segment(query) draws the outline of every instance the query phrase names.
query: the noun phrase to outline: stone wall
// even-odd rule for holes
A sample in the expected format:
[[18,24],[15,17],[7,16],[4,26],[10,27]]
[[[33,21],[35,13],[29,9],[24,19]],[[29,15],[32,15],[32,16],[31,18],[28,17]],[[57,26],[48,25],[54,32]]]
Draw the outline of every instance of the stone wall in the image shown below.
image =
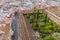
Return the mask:
[[47,10],[46,11],[48,15],[48,18],[49,16],[51,20],[55,22],[56,22],[56,24],[60,26],[60,17],[59,17],[53,13],[52,13]]

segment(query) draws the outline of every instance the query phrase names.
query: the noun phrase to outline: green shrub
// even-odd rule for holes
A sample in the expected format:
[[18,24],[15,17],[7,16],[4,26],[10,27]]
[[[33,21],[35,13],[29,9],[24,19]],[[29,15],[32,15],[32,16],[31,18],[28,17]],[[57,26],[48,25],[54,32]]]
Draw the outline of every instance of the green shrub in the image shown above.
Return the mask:
[[40,24],[39,27],[44,27],[44,24]]
[[55,40],[60,40],[60,33],[56,33],[58,32],[54,33],[53,32],[52,36],[54,39]]
[[53,26],[55,26],[55,22],[51,21],[50,24]]
[[38,22],[37,18],[35,18],[34,21],[35,23]]
[[39,33],[40,33],[44,34],[44,30],[42,29],[38,29]]
[[40,18],[40,19],[43,23],[45,20],[45,16],[41,15]]
[[45,40],[55,40],[51,37],[53,36],[48,36],[43,39]]
[[44,24],[40,24],[38,27],[38,31],[41,32],[42,31],[43,33],[43,30]]
[[45,31],[43,30],[44,24],[40,24],[38,28],[38,30],[41,34],[42,33]]
[[48,34],[51,33],[51,30],[44,30],[44,34]]
[[36,31],[38,27],[37,26],[35,22],[34,24],[32,24],[33,31],[34,29]]
[[38,37],[38,40],[42,40],[41,36],[39,39]]
[[30,18],[30,16],[31,15],[27,14],[27,18]]
[[60,29],[56,26],[52,28],[54,29],[53,30],[56,32],[58,32]]
[[43,14],[44,13],[38,13],[38,15],[40,18]]
[[44,15],[43,14],[39,14],[40,19],[41,18],[44,18]]
[[47,18],[47,13],[46,13],[44,22],[46,26]]
[[50,22],[46,22],[46,25],[51,25],[51,23]]
[[38,33],[47,34],[51,33],[51,30],[47,30],[42,29],[38,30],[40,32]]
[[54,27],[51,25],[47,25],[46,24],[45,29],[52,29]]
[[33,23],[34,21],[34,16],[32,14],[29,19],[30,23]]

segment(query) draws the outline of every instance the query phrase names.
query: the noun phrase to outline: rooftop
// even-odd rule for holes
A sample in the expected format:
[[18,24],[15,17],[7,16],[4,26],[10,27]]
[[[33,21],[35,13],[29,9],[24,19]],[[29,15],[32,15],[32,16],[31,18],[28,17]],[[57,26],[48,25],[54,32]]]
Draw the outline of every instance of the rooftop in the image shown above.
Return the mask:
[[5,27],[1,26],[0,25],[0,30],[4,32],[3,40],[7,40],[10,29],[10,25],[8,23]]

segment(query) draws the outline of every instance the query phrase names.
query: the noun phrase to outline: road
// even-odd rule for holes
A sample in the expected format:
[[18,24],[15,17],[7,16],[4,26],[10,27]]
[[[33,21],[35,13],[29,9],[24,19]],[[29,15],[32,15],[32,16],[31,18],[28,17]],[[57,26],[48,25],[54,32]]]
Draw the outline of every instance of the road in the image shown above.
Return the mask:
[[[30,25],[27,25],[30,23],[26,23],[28,24],[25,23],[29,21],[25,20],[27,18],[24,18],[23,14],[19,14],[18,16],[18,12],[17,14],[16,12],[13,18],[12,25],[12,29],[14,32],[14,37],[13,35],[12,40],[36,40],[36,38],[32,29]],[[18,17],[19,17],[19,18],[18,19]]]
[[37,36],[36,38],[35,34],[34,30],[33,30],[31,25],[30,25],[29,21],[25,15],[24,17],[26,22],[26,26],[28,30],[29,34],[30,40],[37,40]]
[[12,40],[18,40],[18,23],[17,22],[18,16],[16,12],[13,18],[12,25],[12,29],[14,32],[14,37],[13,35]]

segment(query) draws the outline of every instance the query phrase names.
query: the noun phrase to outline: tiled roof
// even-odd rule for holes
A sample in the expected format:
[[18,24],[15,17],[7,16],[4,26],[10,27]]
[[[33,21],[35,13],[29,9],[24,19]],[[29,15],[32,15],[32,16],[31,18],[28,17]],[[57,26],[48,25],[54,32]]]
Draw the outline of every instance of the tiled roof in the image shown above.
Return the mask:
[[[0,29],[1,31],[4,31],[4,37],[3,37],[3,40],[8,40],[8,37],[9,37],[9,32],[10,32],[11,25],[10,25],[12,21],[12,19],[15,11],[15,7],[13,7],[13,5],[11,6],[11,8],[8,8],[8,7],[3,7],[3,5],[2,6],[0,6],[1,8],[0,8],[0,19],[2,19],[2,20],[0,20]],[[7,9],[9,9],[7,10]],[[4,10],[3,10],[4,9]],[[2,18],[3,18],[3,19]]]
[[7,40],[10,29],[10,25],[8,23],[5,27],[1,26],[0,25],[0,30],[5,32],[4,35],[3,40]]

